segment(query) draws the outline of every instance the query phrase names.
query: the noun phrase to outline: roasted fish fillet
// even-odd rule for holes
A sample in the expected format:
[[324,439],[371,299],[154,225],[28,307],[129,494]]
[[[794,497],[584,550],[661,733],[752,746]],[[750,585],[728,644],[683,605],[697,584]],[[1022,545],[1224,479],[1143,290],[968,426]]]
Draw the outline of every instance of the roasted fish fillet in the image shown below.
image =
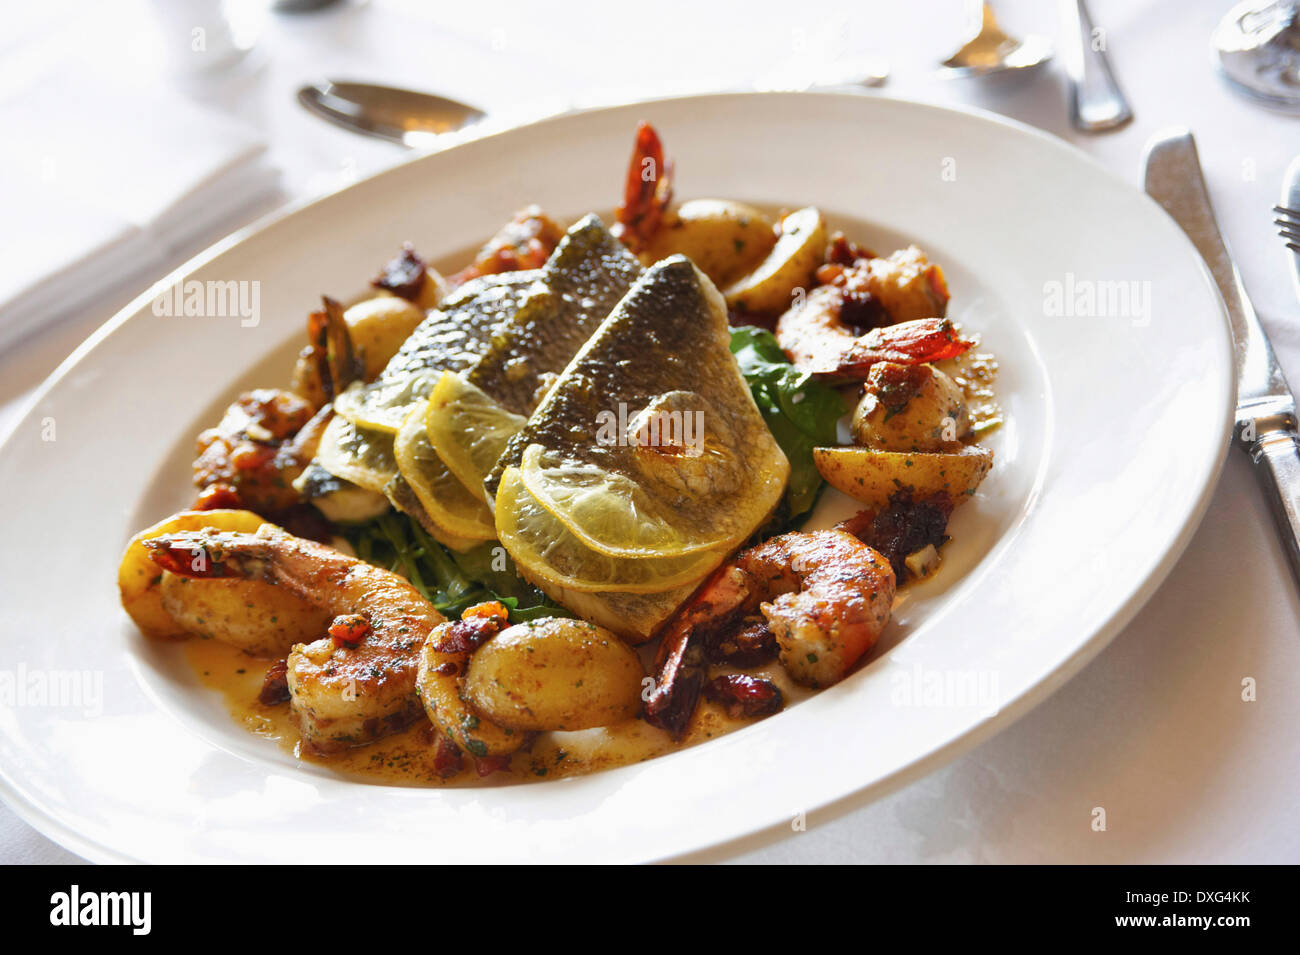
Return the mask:
[[349,389],[335,401],[335,412],[360,426],[397,433],[411,408],[428,395],[444,371],[460,371],[476,362],[504,323],[511,319],[542,275],[539,269],[486,276],[470,281],[447,297],[412,333],[374,382]]
[[[589,214],[570,229],[542,268],[542,278],[531,290],[517,313],[494,335],[484,355],[464,373],[445,373],[430,397],[425,418],[425,436],[433,452],[486,511],[486,493],[482,484],[508,440],[524,423],[552,383],[643,271],[635,257],[605,228],[598,217]],[[451,499],[428,502],[436,510],[452,506]],[[459,496],[458,490],[442,484],[447,496]],[[429,486],[412,479],[418,491]]]
[[537,405],[551,379],[559,374],[642,273],[640,263],[604,226],[598,217],[589,214],[572,227],[544,266],[540,285],[534,287],[518,312],[494,335],[486,352],[465,373],[468,380],[512,413],[528,416]]
[[[763,420],[731,354],[725,302],[711,282],[684,256],[673,256],[648,269],[567,366],[520,432],[511,438],[485,486],[495,496],[508,469],[513,471],[507,514],[498,500],[496,523],[508,550],[521,536],[513,520],[519,505],[558,522],[593,554],[625,560],[651,560],[674,569],[691,554],[709,555],[698,564],[701,578],[762,523],[782,498],[790,465]],[[644,639],[694,586],[669,573],[664,592],[620,593],[616,582],[603,593],[584,593],[582,612],[627,636]],[[581,557],[565,560],[568,586],[557,585],[554,566],[541,566],[535,549],[511,555],[556,600],[573,599],[574,566],[583,566]]]
[[472,280],[450,295],[416,328],[373,383],[353,386],[334,401],[336,416],[323,435],[315,464],[337,477],[387,496],[394,506],[411,516],[446,546],[462,551],[476,542],[436,523],[398,468],[393,447],[395,435],[414,408],[420,408],[443,372],[469,367],[487,349],[494,333],[516,312],[542,274],[539,269],[487,276]]

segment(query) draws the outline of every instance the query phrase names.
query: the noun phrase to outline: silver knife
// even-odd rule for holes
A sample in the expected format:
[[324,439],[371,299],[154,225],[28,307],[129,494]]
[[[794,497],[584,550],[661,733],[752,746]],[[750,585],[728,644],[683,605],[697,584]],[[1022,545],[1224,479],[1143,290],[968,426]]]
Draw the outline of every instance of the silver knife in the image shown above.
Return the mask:
[[1183,129],[1156,135],[1146,148],[1145,189],[1187,233],[1207,264],[1225,303],[1233,339],[1237,374],[1236,443],[1248,453],[1267,496],[1296,580],[1300,585],[1300,452],[1295,401],[1247,294],[1239,273],[1218,228],[1191,132]]

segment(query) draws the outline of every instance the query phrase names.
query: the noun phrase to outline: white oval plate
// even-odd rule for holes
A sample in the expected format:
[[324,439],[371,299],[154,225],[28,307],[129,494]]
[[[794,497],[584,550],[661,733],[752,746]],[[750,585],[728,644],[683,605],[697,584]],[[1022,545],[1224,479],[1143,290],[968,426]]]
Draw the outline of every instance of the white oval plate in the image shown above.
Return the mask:
[[[260,320],[156,317],[148,292],[96,333],[58,371],[0,450],[4,656],[10,691],[0,707],[0,769],[5,797],[20,815],[69,848],[95,860],[364,862],[631,861],[674,857],[788,823],[797,812],[839,813],[916,777],[1002,728],[1053,692],[1109,641],[1160,583],[1198,523],[1228,444],[1232,377],[1228,335],[1217,293],[1188,240],[1151,200],[1057,139],[998,118],[861,95],[764,94],[693,97],[558,117],[412,161],[221,243],[169,279],[260,281]],[[989,439],[997,463],[976,498],[956,515],[942,573],[910,592],[874,661],[842,683],[779,715],[714,742],[632,767],[553,783],[446,790],[363,785],[303,764],[234,724],[215,694],[201,689],[174,649],[146,644],[119,610],[114,567],[131,534],[190,500],[188,465],[195,435],[242,386],[282,383],[318,293],[353,295],[404,239],[436,261],[482,241],[520,205],[536,201],[558,218],[611,208],[618,197],[637,119],[655,122],[677,164],[679,197],[727,196],[775,206],[817,204],[881,251],[914,240],[949,272],[954,315],[998,355],[1007,425]],[[102,679],[102,701],[40,700],[37,687],[73,670],[90,690]]]

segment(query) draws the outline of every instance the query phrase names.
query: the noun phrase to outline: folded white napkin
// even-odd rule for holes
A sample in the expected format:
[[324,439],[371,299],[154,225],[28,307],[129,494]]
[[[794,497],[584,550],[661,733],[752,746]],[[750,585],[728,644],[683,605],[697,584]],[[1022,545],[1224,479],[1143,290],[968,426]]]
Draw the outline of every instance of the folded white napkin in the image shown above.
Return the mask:
[[43,77],[22,88],[7,91],[0,104],[0,264],[0,347],[88,302],[109,287],[145,278],[171,253],[263,199],[276,188],[278,173],[265,162],[266,146],[256,131],[162,89],[119,86],[87,71],[72,69]]

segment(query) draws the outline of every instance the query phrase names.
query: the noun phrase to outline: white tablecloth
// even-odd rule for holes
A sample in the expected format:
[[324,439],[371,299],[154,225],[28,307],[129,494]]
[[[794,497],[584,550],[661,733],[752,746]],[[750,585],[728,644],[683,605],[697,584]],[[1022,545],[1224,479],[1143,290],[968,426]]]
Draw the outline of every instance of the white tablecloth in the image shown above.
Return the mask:
[[[993,109],[1061,135],[1138,184],[1142,146],[1153,131],[1172,124],[1193,128],[1220,219],[1263,320],[1293,381],[1300,381],[1300,305],[1285,268],[1287,258],[1270,222],[1284,168],[1300,148],[1300,119],[1261,110],[1226,91],[1211,69],[1207,38],[1229,0],[1094,0],[1092,6],[1137,119],[1125,130],[1089,138],[1068,127],[1063,76],[1057,63],[1033,76],[954,82],[937,77],[932,65],[960,38],[961,0],[861,4],[752,2],[745,4],[567,2],[563,8],[507,0],[489,5],[374,0],[309,15],[271,17],[247,62],[188,94],[254,123],[267,135],[290,197],[324,191],[400,158],[400,150],[342,132],[305,115],[292,100],[302,81],[327,74],[434,89],[493,110],[559,108],[661,94],[745,87],[776,67],[857,52],[880,53],[894,69],[885,94]],[[1300,847],[1294,796],[1300,779],[1300,603],[1264,503],[1242,454],[1233,452],[1198,535],[1161,589],[1116,641],[1059,693],[1005,732],[931,775],[869,806],[809,815],[806,831],[772,833],[701,857],[756,862],[1298,862]],[[83,7],[71,18],[51,3],[30,5],[0,48],[0,79],[54,42],[69,46],[80,36],[102,56],[139,24],[120,4]],[[97,305],[0,357],[0,433],[25,403],[31,391],[80,340],[156,276],[105,293]],[[76,861],[0,807],[0,862]],[[1012,32],[1056,33],[1055,3],[1004,0],[996,5]],[[1108,829],[1097,833],[1090,825],[1095,806],[1106,808]],[[1258,700],[1242,701],[1244,677],[1257,680]],[[125,56],[105,68],[153,69]]]

